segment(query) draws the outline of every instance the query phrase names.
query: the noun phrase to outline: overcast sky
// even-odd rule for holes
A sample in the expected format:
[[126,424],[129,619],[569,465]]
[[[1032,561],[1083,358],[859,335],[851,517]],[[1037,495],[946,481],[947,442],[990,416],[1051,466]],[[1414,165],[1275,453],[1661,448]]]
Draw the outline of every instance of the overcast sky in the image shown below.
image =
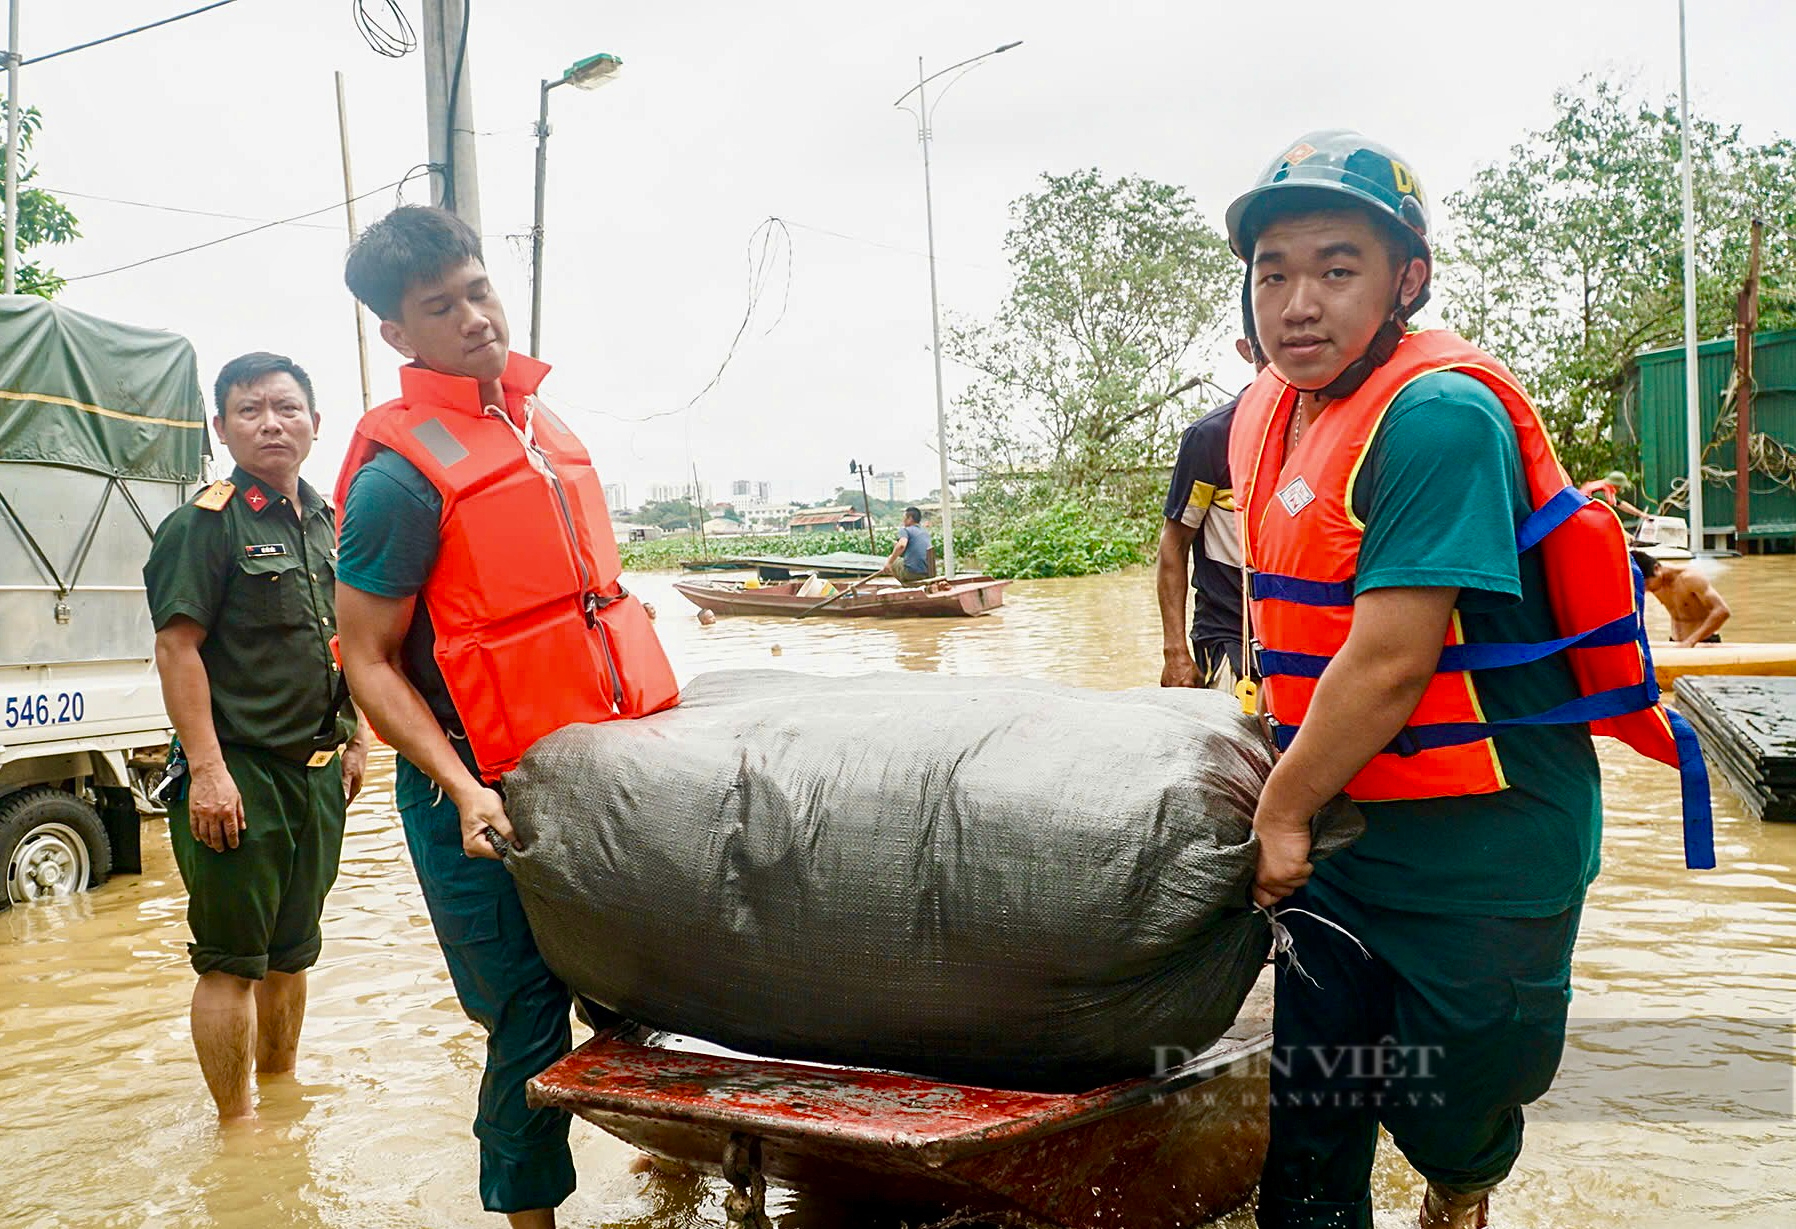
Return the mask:
[[[1512,0],[1509,4],[1286,0],[1281,4],[925,1],[896,5],[780,0],[599,4],[586,0],[473,0],[471,52],[485,250],[522,350],[528,334],[528,253],[537,83],[593,51],[621,55],[626,69],[601,91],[552,94],[543,355],[557,368],[544,389],[585,438],[606,481],[626,481],[632,503],[695,466],[715,491],[737,478],[772,480],[779,496],[814,499],[847,482],[849,458],[908,472],[913,498],[937,485],[921,162],[913,119],[890,105],[915,79],[919,54],[934,69],[1018,38],[1025,43],[962,79],[936,112],[933,149],[939,270],[944,311],[983,315],[1003,297],[1006,207],[1042,174],[1089,166],[1184,184],[1214,222],[1269,158],[1309,128],[1354,126],[1404,151],[1436,203],[1551,115],[1551,93],[1590,71],[1623,75],[1657,98],[1678,84],[1675,0]],[[421,55],[383,59],[356,32],[349,0],[240,0],[210,14],[22,70],[22,99],[43,109],[39,185],[64,191],[87,236],[49,258],[70,279],[222,236],[252,223],[90,199],[100,197],[270,220],[342,199],[332,70],[346,73],[357,193],[394,181],[427,158]],[[181,332],[195,344],[205,387],[227,359],[252,348],[286,352],[312,371],[326,425],[307,476],[328,489],[360,401],[351,301],[340,280],[346,235],[341,210],[189,254],[70,284],[61,301],[91,313]],[[1788,52],[1796,43],[1796,6],[1779,0],[1690,0],[1690,67],[1696,105],[1759,140],[1796,131]],[[20,0],[27,58],[198,6],[201,0]],[[758,314],[717,388],[681,413],[719,367],[748,303],[748,243],[770,215],[788,226]],[[375,400],[397,392],[396,360],[369,327]],[[357,205],[363,226],[395,203],[391,188]],[[1246,370],[1219,358],[1217,376],[1233,384]],[[405,188],[408,203],[429,199],[421,177]],[[419,0],[399,0],[416,25]],[[948,367],[950,394],[967,374]]]

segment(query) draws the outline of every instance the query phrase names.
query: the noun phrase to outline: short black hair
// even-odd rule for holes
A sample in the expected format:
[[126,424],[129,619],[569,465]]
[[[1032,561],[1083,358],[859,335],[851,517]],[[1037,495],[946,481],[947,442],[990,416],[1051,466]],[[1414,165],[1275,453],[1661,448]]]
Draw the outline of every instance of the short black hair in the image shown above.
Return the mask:
[[904,515],[920,524],[923,518],[920,509],[914,506],[909,506],[904,509]]
[[1650,579],[1660,568],[1660,561],[1656,558],[1643,550],[1632,550],[1630,554],[1634,562],[1638,566],[1644,577]]
[[449,211],[433,206],[400,206],[367,228],[351,247],[345,264],[345,283],[355,297],[384,321],[398,321],[404,293],[419,283],[434,281],[450,270],[473,259],[485,264],[479,235],[463,220]]
[[308,409],[317,412],[312,384],[306,371],[289,357],[271,352],[250,352],[228,361],[220,371],[214,384],[214,398],[217,414],[222,417],[226,410],[226,398],[233,387],[252,385],[266,376],[279,373],[289,374],[303,391]]

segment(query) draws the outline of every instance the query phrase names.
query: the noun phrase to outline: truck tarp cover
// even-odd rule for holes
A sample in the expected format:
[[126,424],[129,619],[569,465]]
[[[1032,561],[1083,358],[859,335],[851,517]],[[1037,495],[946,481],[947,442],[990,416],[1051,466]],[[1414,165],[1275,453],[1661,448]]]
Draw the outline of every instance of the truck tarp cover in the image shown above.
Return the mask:
[[[634,1020],[760,1055],[894,1069],[962,1083],[1044,1090],[1081,1089],[1151,1072],[1167,1054],[1202,1052],[1230,1026],[1269,954],[1269,923],[1247,906],[1256,857],[1250,822],[1272,755],[1236,700],[1215,691],[1149,688],[1104,693],[1022,679],[899,673],[828,679],[778,671],[728,671],[699,676],[676,708],[647,718],[568,727],[540,741],[506,779],[506,808],[523,846],[507,858],[547,964],[576,991]],[[1317,819],[1318,856],[1345,846],[1362,831],[1357,810],[1341,800]]]
[[0,296],[0,461],[40,462],[75,467],[124,478],[194,481],[200,477],[205,438],[205,407],[192,346],[178,334],[104,321],[32,295]]

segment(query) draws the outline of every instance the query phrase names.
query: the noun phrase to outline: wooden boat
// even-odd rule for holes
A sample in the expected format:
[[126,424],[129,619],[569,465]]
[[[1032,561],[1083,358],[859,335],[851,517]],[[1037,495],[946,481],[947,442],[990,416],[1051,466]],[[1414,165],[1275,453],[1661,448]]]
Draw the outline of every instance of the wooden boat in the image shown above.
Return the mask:
[[[916,616],[955,617],[981,615],[1001,606],[1008,581],[981,576],[963,576],[910,586],[887,580],[871,580],[858,590],[817,610],[817,614],[841,617],[901,617]],[[674,583],[674,588],[698,607],[723,615],[797,615],[818,606],[824,596],[799,596],[804,581],[790,580],[750,587],[743,582],[713,579],[683,579]]]
[[1703,644],[1688,648],[1671,645],[1654,645],[1651,650],[1655,673],[1661,688],[1670,688],[1677,678],[1687,675],[1740,675],[1785,676],[1796,675],[1796,643],[1742,643]]
[[765,1181],[845,1202],[985,1215],[1011,1213],[1070,1229],[1184,1229],[1219,1217],[1246,1201],[1257,1181],[1267,1144],[1271,1025],[1270,976],[1264,976],[1233,1026],[1211,1049],[1162,1076],[1136,1079],[1076,1094],[1033,1093],[961,1086],[887,1072],[764,1060],[726,1053],[671,1048],[676,1040],[629,1025],[600,1034],[529,1082],[530,1103],[565,1108],[652,1155],[724,1177],[737,1188],[729,1224],[751,1225]]
[[832,579],[856,579],[877,574],[885,568],[888,557],[850,552],[832,552],[825,555],[793,557],[771,556],[740,556],[680,561],[681,569],[691,572],[745,571],[754,570],[761,581],[780,581],[814,575]]

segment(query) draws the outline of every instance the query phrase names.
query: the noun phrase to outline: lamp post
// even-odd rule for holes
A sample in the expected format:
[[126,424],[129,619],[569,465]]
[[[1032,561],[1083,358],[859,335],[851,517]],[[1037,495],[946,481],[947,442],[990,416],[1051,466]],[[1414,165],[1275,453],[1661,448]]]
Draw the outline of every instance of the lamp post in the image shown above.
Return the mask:
[[851,459],[849,469],[852,476],[858,474],[863,496],[863,511],[866,517],[866,524],[869,540],[870,553],[878,554],[874,534],[873,519],[867,485],[867,475],[871,468],[865,463]]
[[[929,155],[932,111],[925,89],[929,82],[956,70],[969,71],[983,60],[1022,45],[1019,39],[925,76],[923,59],[919,56],[919,82],[895,101],[894,106],[909,110],[904,104],[913,93],[917,96],[918,135],[923,154],[932,326],[932,348],[933,352],[945,575],[951,578],[955,572],[949,467],[940,341],[939,304],[933,224],[933,210]],[[951,85],[952,81],[937,94],[937,104]]]
[[535,131],[537,140],[535,161],[534,218],[532,234],[530,352],[533,357],[539,356],[541,318],[546,144],[550,131],[548,120],[549,91],[561,85],[571,85],[584,90],[595,89],[613,79],[623,63],[620,58],[604,52],[578,61],[555,80],[541,82],[539,119]]
[[3,278],[0,282],[0,291],[10,296],[16,289],[17,243],[16,239],[18,164],[20,153],[21,109],[19,103],[19,0],[11,0],[9,5],[8,40],[5,58],[7,73],[7,120],[4,177],[4,239]]
[[[1680,120],[1680,141],[1682,180],[1685,381],[1686,385],[1686,426],[1689,547],[1696,556],[1706,553],[1703,498],[1703,437],[1699,379],[1696,307],[1696,261],[1692,158],[1687,61],[1686,15],[1684,0],[1679,0]],[[1748,480],[1743,470],[1735,480],[1743,486]]]

